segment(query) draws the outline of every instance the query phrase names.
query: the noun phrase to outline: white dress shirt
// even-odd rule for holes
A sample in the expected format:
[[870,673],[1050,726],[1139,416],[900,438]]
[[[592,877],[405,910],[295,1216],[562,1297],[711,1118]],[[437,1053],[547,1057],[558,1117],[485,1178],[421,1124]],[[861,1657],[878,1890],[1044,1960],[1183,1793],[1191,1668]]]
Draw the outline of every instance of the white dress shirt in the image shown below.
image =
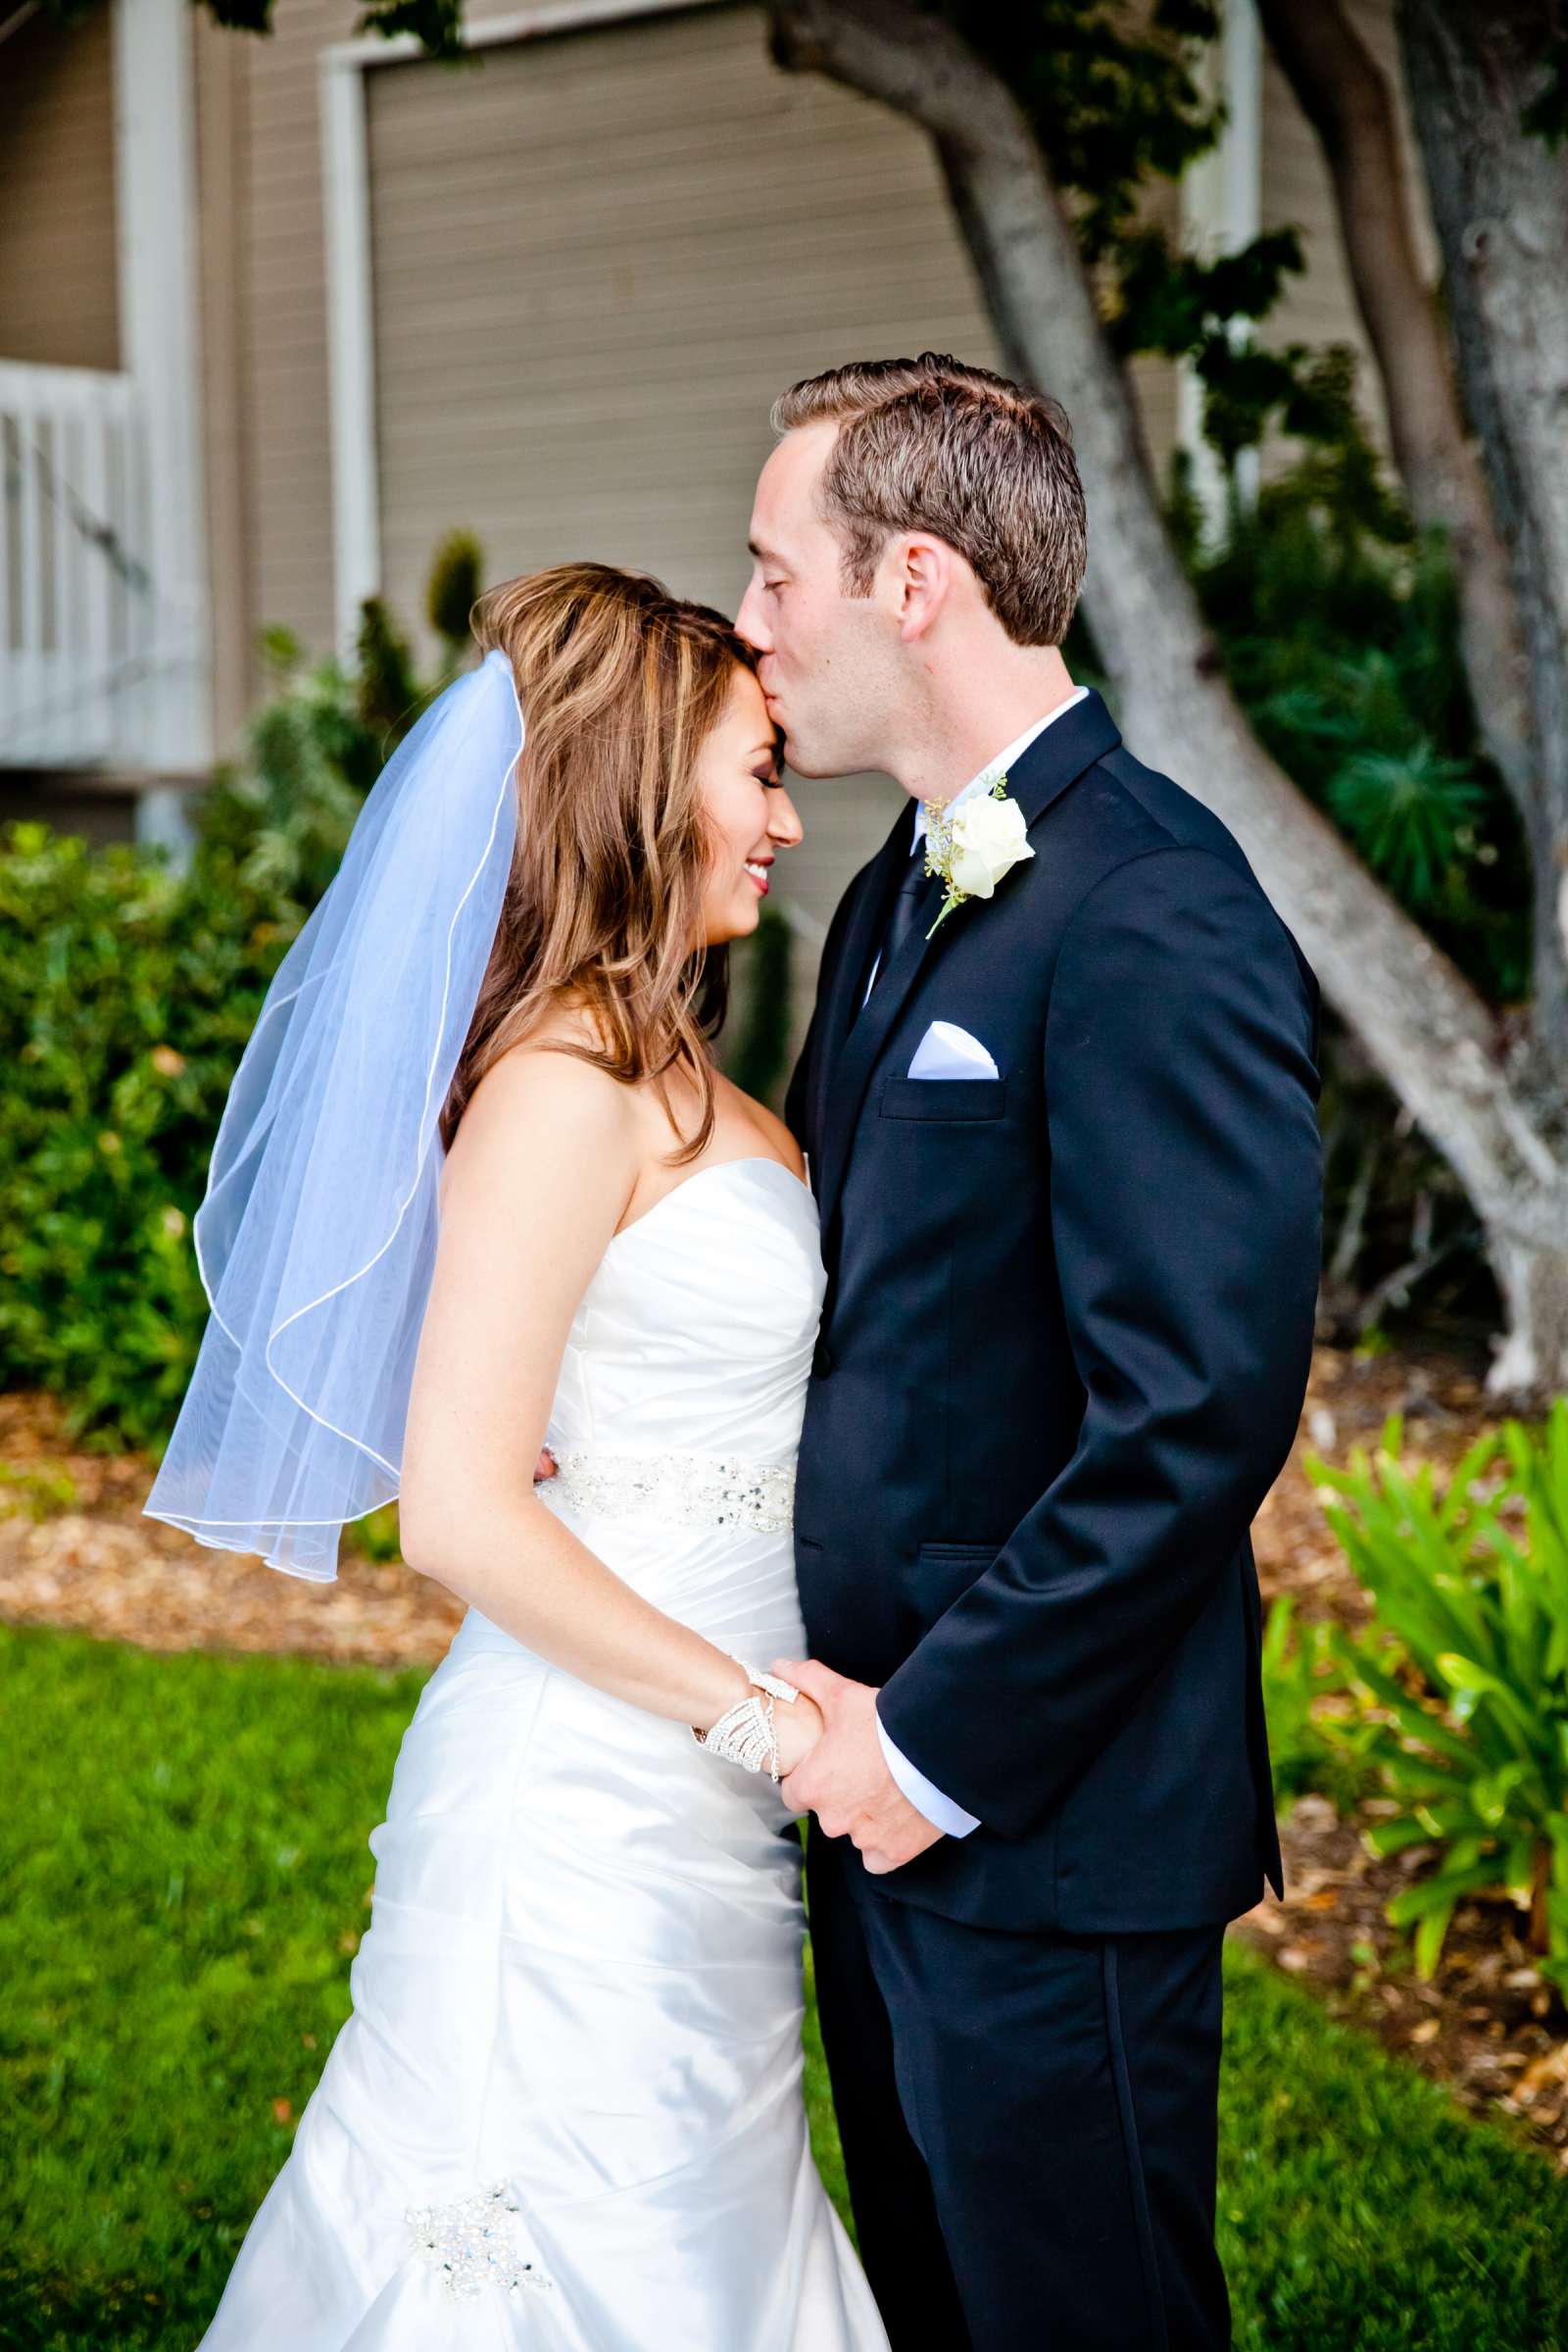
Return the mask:
[[[979,1826],[978,1819],[941,1791],[900,1751],[877,1717],[877,1731],[884,1756],[892,1776],[908,1802],[937,1829],[952,1837],[963,1838]],[[1028,727],[995,759],[987,763],[947,806],[951,810],[983,788],[988,791],[1048,726],[1085,698],[1089,690],[1081,686],[1052,711]],[[911,855],[923,854],[928,828],[924,805],[916,801]],[[866,991],[868,999],[880,962],[880,954],[873,965]]]

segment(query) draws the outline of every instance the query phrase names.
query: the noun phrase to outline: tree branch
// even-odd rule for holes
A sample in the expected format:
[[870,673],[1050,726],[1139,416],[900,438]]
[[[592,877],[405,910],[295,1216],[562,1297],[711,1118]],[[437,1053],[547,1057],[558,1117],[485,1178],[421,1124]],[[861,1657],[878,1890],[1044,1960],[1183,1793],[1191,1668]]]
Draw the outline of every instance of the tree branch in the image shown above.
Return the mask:
[[1062,402],[1071,419],[1090,513],[1092,554],[1084,607],[1132,740],[1202,780],[1202,795],[1237,834],[1270,895],[1295,929],[1332,999],[1403,1102],[1453,1165],[1489,1230],[1529,1232],[1527,1247],[1559,1247],[1568,1204],[1568,1173],[1555,1166],[1548,1190],[1520,1155],[1517,1119],[1491,1011],[1455,967],[1381,889],[1258,743],[1223,678],[1218,656],[1172,545],[1145,466],[1129,388],[1103,335],[1070,226],[1037,142],[1011,93],[949,24],[893,0],[775,0],[769,11],[776,61],[791,71],[816,71],[914,120],[933,137],[1010,368]]
[[1556,846],[1568,829],[1568,778],[1555,793],[1543,771],[1529,698],[1529,662],[1505,548],[1495,524],[1479,459],[1466,430],[1438,302],[1421,279],[1393,91],[1383,69],[1338,0],[1256,0],[1269,46],[1319,141],[1331,175],[1342,241],[1354,296],[1379,369],[1395,458],[1418,527],[1446,531],[1451,545],[1458,601],[1461,653],[1482,741],[1519,811],[1536,875],[1545,880],[1545,921],[1537,916],[1533,1024],[1554,1063],[1568,1059],[1568,951],[1554,916]]

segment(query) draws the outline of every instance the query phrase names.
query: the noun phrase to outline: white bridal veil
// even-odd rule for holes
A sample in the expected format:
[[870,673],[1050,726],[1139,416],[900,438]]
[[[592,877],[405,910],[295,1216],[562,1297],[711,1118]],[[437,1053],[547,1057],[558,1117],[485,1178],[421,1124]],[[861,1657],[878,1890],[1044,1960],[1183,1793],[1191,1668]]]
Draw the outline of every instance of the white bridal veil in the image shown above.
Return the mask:
[[210,1545],[262,1554],[270,1565],[319,1582],[335,1577],[340,1526],[396,1496],[415,1356],[434,1260],[441,1150],[438,1123],[491,953],[510,872],[516,828],[515,771],[524,732],[510,661],[497,650],[439,696],[388,761],[361,810],[339,871],[278,968],[227,1097],[193,1235],[212,1313],[177,1423],[145,1508]]

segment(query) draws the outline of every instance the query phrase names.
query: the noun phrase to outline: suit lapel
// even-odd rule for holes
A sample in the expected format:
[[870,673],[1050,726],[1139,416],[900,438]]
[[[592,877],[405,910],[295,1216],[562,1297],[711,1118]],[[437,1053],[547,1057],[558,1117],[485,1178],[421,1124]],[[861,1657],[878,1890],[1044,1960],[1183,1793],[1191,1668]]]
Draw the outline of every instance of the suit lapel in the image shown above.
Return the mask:
[[[879,928],[893,875],[902,871],[912,835],[912,815],[903,815],[867,876],[881,874],[881,888],[865,891],[857,906],[833,986],[828,1032],[824,1040],[816,1128],[823,1150],[817,1194],[822,1231],[828,1232],[841,1190],[863,1100],[881,1051],[927,958],[938,955],[956,925],[984,918],[984,906],[957,909],[934,939],[929,938],[946,892],[940,876],[932,876],[919,906],[916,924],[858,1012],[853,1001],[864,984],[872,934]],[[1092,690],[1084,701],[1047,727],[1019,759],[1009,774],[1008,793],[1023,811],[1032,836],[1051,805],[1085,769],[1119,744],[1120,738],[1100,696]],[[1003,892],[1023,882],[1028,868],[1016,869],[998,886]]]
[[831,1098],[832,1075],[846,1037],[858,1015],[875,944],[883,929],[892,893],[905,870],[912,835],[913,811],[907,807],[900,814],[882,848],[861,873],[846,924],[844,938],[832,969],[823,975],[822,1026],[813,1083],[812,1131],[819,1144],[825,1133],[827,1104]]

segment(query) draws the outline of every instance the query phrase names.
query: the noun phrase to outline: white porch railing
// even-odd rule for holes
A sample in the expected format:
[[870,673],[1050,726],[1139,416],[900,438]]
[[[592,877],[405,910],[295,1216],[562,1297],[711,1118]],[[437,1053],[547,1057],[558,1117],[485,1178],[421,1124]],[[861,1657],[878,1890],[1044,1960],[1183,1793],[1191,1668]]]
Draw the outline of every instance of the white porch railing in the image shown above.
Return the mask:
[[146,440],[131,379],[123,374],[0,361],[0,767],[99,767],[133,772],[157,760],[169,697],[190,695],[189,662],[166,618],[147,558],[151,542]]

